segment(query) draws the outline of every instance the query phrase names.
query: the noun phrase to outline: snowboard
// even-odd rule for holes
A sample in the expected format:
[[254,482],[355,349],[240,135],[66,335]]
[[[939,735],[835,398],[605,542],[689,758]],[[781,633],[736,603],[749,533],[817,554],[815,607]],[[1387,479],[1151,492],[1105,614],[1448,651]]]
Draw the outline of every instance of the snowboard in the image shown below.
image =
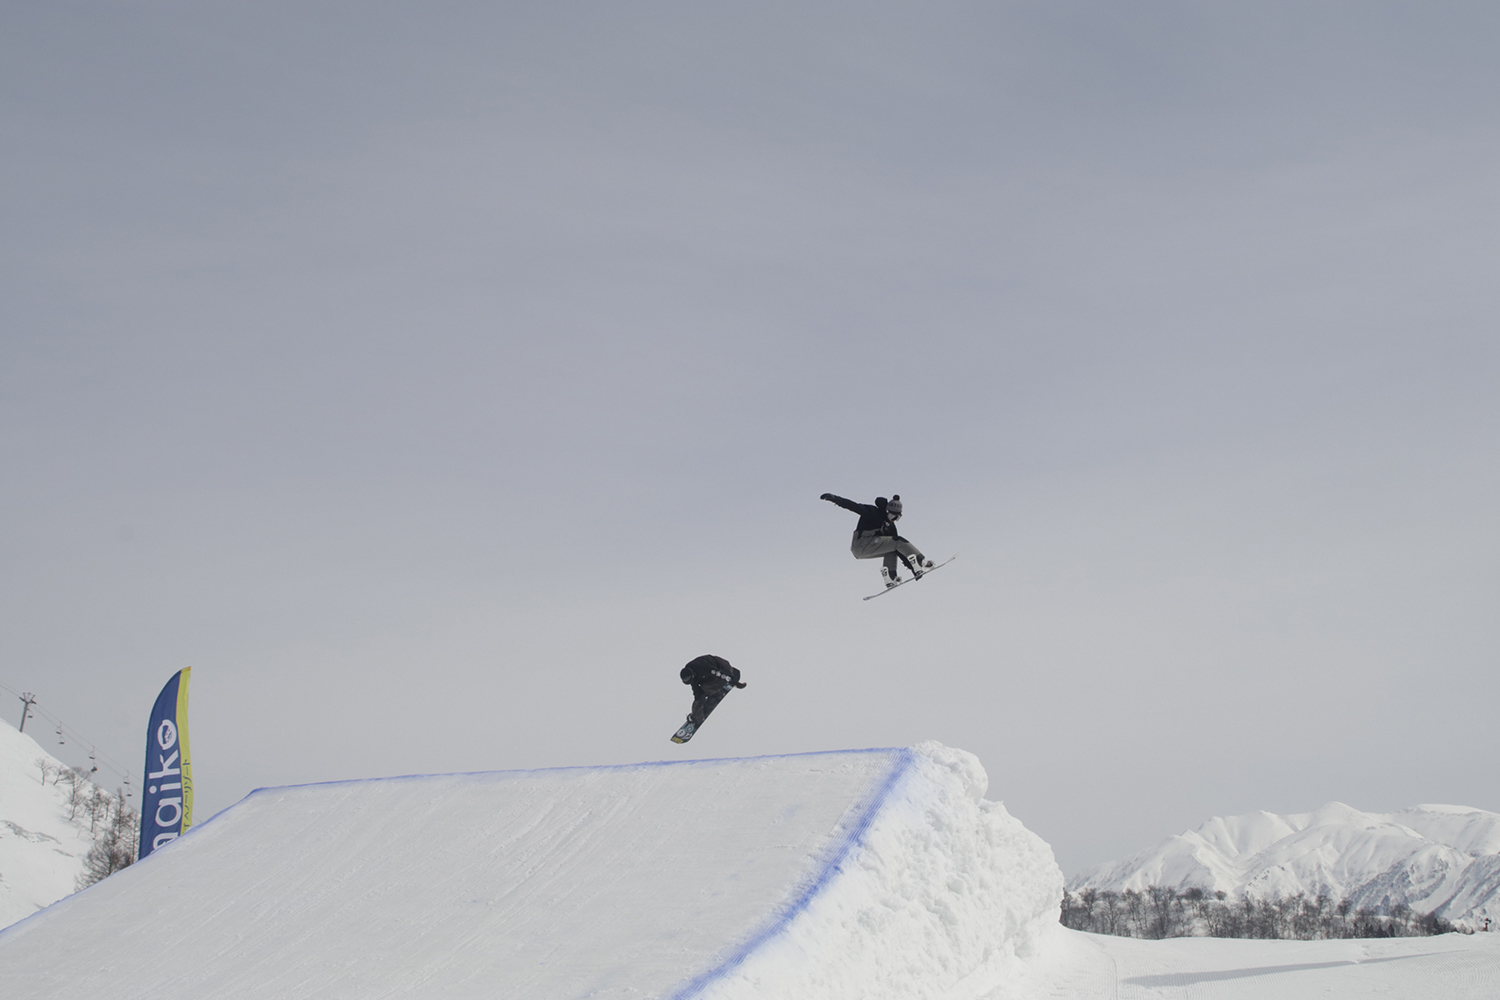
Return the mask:
[[[907,583],[912,582],[918,578],[912,577],[913,578],[900,579],[894,584],[885,588],[880,592],[861,598],[866,601],[873,599],[894,590]],[[923,577],[950,563],[956,558],[956,554],[948,559],[936,564],[931,568],[923,571]]]
[[[688,742],[703,723],[694,724],[690,719],[671,737],[672,741],[680,744]],[[726,687],[718,697],[707,705],[704,714],[704,722],[732,688]]]

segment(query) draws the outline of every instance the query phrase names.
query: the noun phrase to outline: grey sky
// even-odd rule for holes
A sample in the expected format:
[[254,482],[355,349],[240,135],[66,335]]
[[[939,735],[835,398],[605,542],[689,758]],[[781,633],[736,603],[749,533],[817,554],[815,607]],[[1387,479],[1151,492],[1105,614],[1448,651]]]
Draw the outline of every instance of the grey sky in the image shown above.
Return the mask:
[[[1495,767],[1500,343],[1500,9],[1485,3],[521,4],[162,3],[4,4],[0,412],[4,681],[133,763],[151,699],[174,669],[194,665],[192,724],[201,816],[261,785],[366,775],[663,759],[687,752],[665,741],[688,706],[675,670],[702,651],[729,656],[750,682],[686,750],[700,757],[901,744],[932,737],[980,754],[997,798],[1053,844],[1066,871],[1122,854],[1218,812],[1305,810],[1335,798],[1372,811],[1437,800],[1500,809]],[[848,557],[853,517],[815,498],[827,490],[858,498],[901,492],[909,537],[954,567],[870,605],[877,567]]]

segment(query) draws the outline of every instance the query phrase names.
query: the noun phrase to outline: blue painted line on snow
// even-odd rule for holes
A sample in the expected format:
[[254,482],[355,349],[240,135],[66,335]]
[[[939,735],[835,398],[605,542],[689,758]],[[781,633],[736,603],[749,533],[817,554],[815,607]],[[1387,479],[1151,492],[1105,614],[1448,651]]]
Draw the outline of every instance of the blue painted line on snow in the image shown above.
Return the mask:
[[[488,778],[497,779],[528,775],[575,771],[586,772],[632,770],[661,767],[685,767],[821,756],[889,753],[906,748],[867,748],[847,750],[813,751],[788,754],[771,754],[740,757],[655,761],[620,764],[586,765],[522,769],[443,773],[428,773],[357,779],[347,779],[280,786],[266,786],[252,790],[241,803],[255,795],[286,791],[337,786],[447,778]],[[220,815],[241,804],[237,803],[215,815]]]
[[868,800],[854,822],[847,827],[844,836],[830,846],[826,861],[800,893],[784,905],[768,924],[752,935],[719,964],[665,994],[666,1000],[688,1000],[701,995],[706,988],[733,972],[759,948],[785,930],[838,875],[851,852],[862,843],[866,833],[901,778],[909,772],[916,756],[910,748],[896,748],[885,752],[894,752],[896,760],[880,786]]

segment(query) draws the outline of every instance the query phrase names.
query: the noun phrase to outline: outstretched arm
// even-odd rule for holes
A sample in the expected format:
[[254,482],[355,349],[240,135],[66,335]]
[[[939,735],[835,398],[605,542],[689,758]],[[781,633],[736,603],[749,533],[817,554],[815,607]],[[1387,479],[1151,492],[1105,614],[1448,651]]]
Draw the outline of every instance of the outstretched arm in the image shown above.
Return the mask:
[[830,493],[825,493],[820,496],[820,500],[829,501],[843,508],[856,513],[862,513],[862,509],[865,505],[859,504],[855,502]]

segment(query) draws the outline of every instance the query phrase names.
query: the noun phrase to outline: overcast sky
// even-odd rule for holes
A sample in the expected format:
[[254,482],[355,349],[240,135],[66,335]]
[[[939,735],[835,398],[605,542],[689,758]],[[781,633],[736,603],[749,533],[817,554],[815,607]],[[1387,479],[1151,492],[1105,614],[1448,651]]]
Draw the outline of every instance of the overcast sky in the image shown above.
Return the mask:
[[[0,571],[1,679],[138,771],[148,707],[173,670],[193,665],[191,729],[200,821],[258,786],[350,777],[892,746],[933,738],[979,755],[996,798],[1053,845],[1066,872],[1123,855],[1216,814],[1448,802],[1499,810],[1500,596],[1500,7],[1488,2],[561,3],[0,3]],[[877,601],[878,564],[849,557],[853,516],[817,499],[826,490],[859,499],[901,493],[906,535],[951,568]],[[729,657],[749,681],[686,748],[667,742],[691,700],[676,671],[704,651]]]

